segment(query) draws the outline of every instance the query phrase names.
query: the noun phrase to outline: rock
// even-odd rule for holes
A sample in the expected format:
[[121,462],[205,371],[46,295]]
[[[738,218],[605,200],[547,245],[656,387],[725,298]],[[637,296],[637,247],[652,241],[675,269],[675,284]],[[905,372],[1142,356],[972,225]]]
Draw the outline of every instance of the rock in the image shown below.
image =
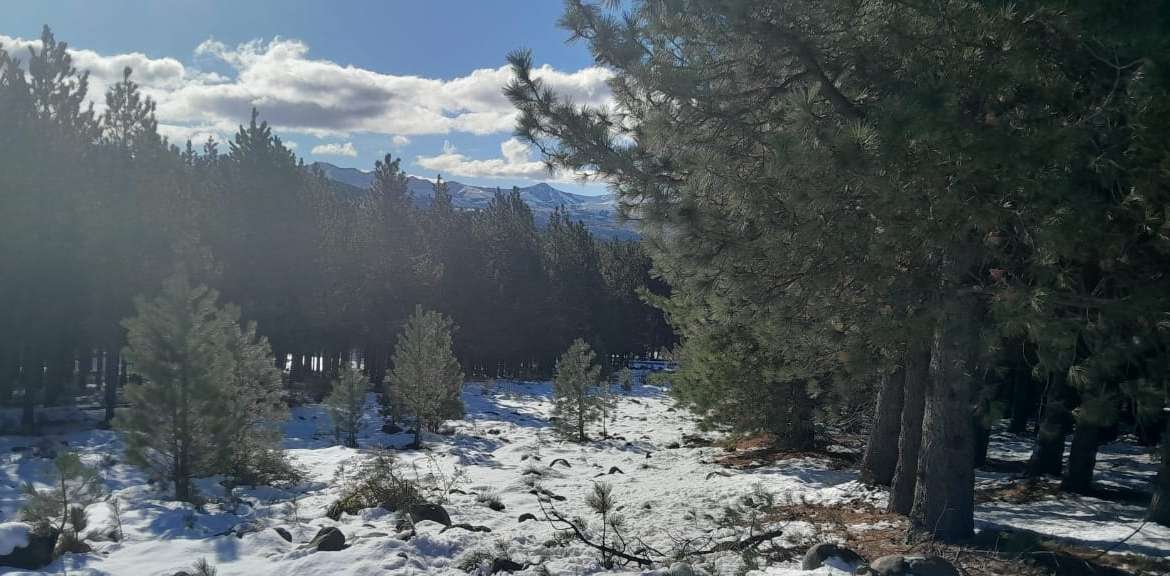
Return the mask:
[[607,474],[611,475],[616,473],[620,474],[624,474],[624,473],[621,469],[616,466],[612,466],[609,470]]
[[801,570],[814,570],[824,565],[850,572],[855,571],[858,566],[865,564],[865,560],[855,552],[833,543],[821,543],[808,548],[801,564]]
[[325,527],[320,529],[307,546],[315,549],[319,551],[339,551],[346,548],[344,534],[338,529],[334,527]]
[[[54,549],[57,543],[59,531],[51,528],[47,534],[39,534],[33,531],[31,527],[26,524],[18,523],[8,523],[0,525],[6,535],[7,542],[24,542],[23,546],[13,545],[8,554],[0,555],[0,567],[9,567],[33,570],[42,568],[52,562]],[[24,537],[20,538],[18,532],[24,531]]]
[[934,556],[909,556],[891,555],[878,558],[867,566],[863,566],[857,570],[857,574],[869,576],[961,576],[959,571],[948,561],[940,557]]
[[440,532],[441,533],[445,532],[450,529],[461,529],[473,532],[490,533],[491,531],[490,527],[479,525],[473,525],[465,523],[461,523],[457,524],[452,524],[451,526],[443,528]]
[[488,506],[491,510],[498,512],[502,511],[506,509],[505,505],[501,502],[497,500],[489,501]]
[[286,529],[282,527],[274,527],[273,530],[282,538],[286,541],[292,543],[292,538],[291,533]]
[[386,434],[397,434],[402,432],[403,430],[401,427],[394,423],[386,423],[381,427],[381,431]]
[[404,559],[408,559],[409,558],[407,554],[403,552],[399,552],[395,555],[397,556]]
[[522,523],[529,520],[535,520],[537,519],[534,514],[530,513],[525,513],[520,515],[518,519],[518,523]]
[[416,523],[426,520],[430,520],[446,526],[451,526],[452,522],[448,513],[443,507],[437,504],[429,503],[414,504],[410,506],[408,513],[412,521]]
[[690,564],[683,562],[676,562],[669,567],[669,576],[697,576]]
[[566,468],[571,468],[571,466],[566,459],[562,458],[558,458],[549,463],[549,468],[556,466],[558,462],[562,464]]
[[496,558],[493,561],[488,574],[496,574],[502,572],[506,572],[510,573],[523,570],[524,566],[507,558]]

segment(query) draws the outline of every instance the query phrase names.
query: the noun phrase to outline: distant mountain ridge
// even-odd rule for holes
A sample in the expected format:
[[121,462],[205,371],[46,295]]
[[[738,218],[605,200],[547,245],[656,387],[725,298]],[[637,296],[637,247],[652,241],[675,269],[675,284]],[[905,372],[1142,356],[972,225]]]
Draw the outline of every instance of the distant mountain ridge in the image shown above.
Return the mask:
[[[534,185],[519,188],[520,196],[530,207],[538,224],[543,226],[556,208],[561,207],[575,220],[581,220],[595,236],[603,238],[638,238],[638,233],[631,225],[618,222],[615,198],[610,194],[588,196],[562,191],[546,183],[539,183]],[[453,204],[458,208],[469,209],[485,208],[494,196],[497,188],[469,185],[454,181],[447,181]],[[316,162],[312,166],[321,170],[328,179],[362,190],[368,190],[373,182],[373,173],[351,168],[340,167],[326,162]],[[433,197],[432,181],[408,175],[407,190],[419,205],[428,205]],[[500,190],[509,191],[512,186],[500,186]]]

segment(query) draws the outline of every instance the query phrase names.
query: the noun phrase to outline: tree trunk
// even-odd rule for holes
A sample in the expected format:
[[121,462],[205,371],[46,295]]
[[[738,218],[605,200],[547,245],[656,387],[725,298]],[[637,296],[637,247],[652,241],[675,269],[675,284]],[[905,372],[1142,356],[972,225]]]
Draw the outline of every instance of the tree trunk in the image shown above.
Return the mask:
[[120,381],[119,374],[120,362],[119,355],[114,351],[118,348],[110,347],[106,348],[103,367],[104,405],[104,415],[103,426],[108,428],[111,424],[115,416],[115,410],[117,402],[117,392]]
[[1028,422],[1033,414],[1035,406],[1032,378],[1026,369],[1017,368],[1012,371],[1013,376],[1012,403],[1012,415],[1009,427],[1009,432],[1016,435],[1026,435]]
[[1062,490],[1082,494],[1091,494],[1093,474],[1100,441],[1100,430],[1097,426],[1084,422],[1077,422],[1074,430],[1067,469],[1061,485]]
[[1039,420],[1036,443],[1028,465],[1028,476],[1048,475],[1061,476],[1065,437],[1070,419],[1064,397],[1063,383],[1057,375],[1049,386],[1043,413]]
[[889,511],[904,515],[909,515],[913,504],[917,475],[917,469],[922,437],[922,424],[924,412],[926,382],[929,377],[930,363],[930,352],[928,346],[920,345],[913,347],[905,356],[903,373],[904,379],[904,400],[901,418],[901,432],[898,442],[898,461],[892,483],[889,505]]
[[974,366],[975,320],[978,314],[977,303],[970,297],[948,295],[951,300],[937,321],[932,344],[930,377],[927,382],[923,422],[922,444],[919,457],[915,495],[910,517],[915,531],[930,534],[934,539],[950,542],[966,539],[973,534],[974,485],[973,454],[974,445],[971,426],[972,388]]
[[1166,418],[1166,427],[1161,444],[1161,463],[1157,475],[1153,481],[1152,496],[1148,509],[1147,518],[1152,522],[1165,526],[1170,527],[1170,418]]
[[20,377],[22,392],[21,430],[27,435],[33,435],[36,430],[35,407],[42,387],[43,371],[39,358],[32,354],[27,354],[22,357]]
[[862,481],[871,484],[889,486],[894,476],[898,461],[898,443],[904,399],[904,368],[900,368],[892,374],[882,375],[882,384],[878,394],[876,410],[860,471]]
[[973,418],[974,447],[972,465],[977,468],[981,467],[986,463],[990,440],[991,430],[987,422],[987,418],[984,414],[976,413]]
[[806,382],[798,381],[789,384],[789,408],[784,436],[781,440],[781,446],[786,449],[793,450],[810,450],[815,448],[815,419],[812,402],[807,390]]

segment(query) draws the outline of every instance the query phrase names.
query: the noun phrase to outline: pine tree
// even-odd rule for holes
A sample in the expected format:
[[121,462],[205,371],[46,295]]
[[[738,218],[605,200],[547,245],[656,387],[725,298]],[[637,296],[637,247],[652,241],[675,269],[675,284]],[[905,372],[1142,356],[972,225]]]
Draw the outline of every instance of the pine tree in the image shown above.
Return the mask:
[[462,393],[463,375],[462,370],[452,351],[452,336],[455,326],[450,319],[435,311],[425,311],[418,305],[398,338],[393,357],[394,368],[387,374],[388,392],[394,402],[400,403],[404,413],[415,420],[415,446],[421,446],[421,436],[424,429],[432,429],[444,419],[463,416]]
[[365,404],[366,392],[369,387],[369,381],[362,372],[351,367],[346,367],[334,381],[331,391],[324,401],[331,419],[339,442],[343,440],[346,447],[357,448],[357,434],[360,429]]
[[595,361],[596,356],[591,347],[583,340],[577,338],[556,363],[556,373],[553,384],[554,415],[558,418],[557,427],[561,433],[577,442],[584,442],[588,439],[585,426],[597,419],[600,413],[600,408],[596,391],[600,378],[600,368]]
[[142,382],[128,385],[124,394],[131,405],[115,418],[115,427],[125,433],[127,459],[173,484],[175,500],[189,501],[196,497],[190,480],[200,474],[228,473],[246,482],[255,478],[258,464],[268,464],[280,455],[272,445],[275,420],[282,416],[279,382],[266,340],[256,338],[253,328],[240,330],[237,310],[216,306],[217,293],[203,286],[192,287],[182,273],[167,280],[160,295],[152,300],[138,299],[136,316],[125,321],[128,345],[126,352],[132,371]]

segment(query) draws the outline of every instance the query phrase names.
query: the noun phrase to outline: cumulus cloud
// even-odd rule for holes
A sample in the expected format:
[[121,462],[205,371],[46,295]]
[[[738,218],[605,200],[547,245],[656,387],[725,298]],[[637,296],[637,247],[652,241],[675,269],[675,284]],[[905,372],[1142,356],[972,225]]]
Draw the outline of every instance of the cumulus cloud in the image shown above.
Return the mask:
[[[453,80],[389,74],[311,57],[309,45],[296,39],[276,38],[269,41],[258,40],[231,46],[210,38],[195,48],[196,63],[209,62],[219,69],[228,68],[225,74],[205,72],[172,58],[153,58],[140,53],[104,55],[86,49],[70,49],[77,69],[91,71],[91,97],[100,110],[105,89],[119,80],[126,65],[134,69],[134,78],[157,103],[162,132],[173,139],[209,134],[222,137],[231,134],[239,123],[246,122],[253,106],[259,109],[263,118],[280,131],[304,133],[320,137],[345,138],[354,133],[391,134],[396,147],[407,144],[411,135],[460,133],[485,134],[509,132],[514,126],[516,113],[501,92],[511,75],[507,66],[476,70]],[[607,82],[612,73],[597,66],[567,73],[545,65],[533,71],[551,88],[583,104],[601,105],[611,102]],[[0,36],[0,42],[9,52],[26,54],[29,46],[39,47],[39,41]]]
[[311,149],[311,154],[319,156],[341,156],[356,157],[358,153],[352,142],[347,142],[343,143],[328,143],[315,146]]
[[392,144],[395,149],[401,148],[411,143],[411,139],[405,136],[401,135],[394,135],[392,139]]
[[531,160],[528,146],[516,138],[510,138],[500,144],[501,157],[484,160],[470,158],[461,153],[449,142],[445,142],[442,153],[434,156],[416,156],[416,163],[424,168],[443,174],[467,177],[494,178],[511,178],[540,179],[550,177],[543,162]]

